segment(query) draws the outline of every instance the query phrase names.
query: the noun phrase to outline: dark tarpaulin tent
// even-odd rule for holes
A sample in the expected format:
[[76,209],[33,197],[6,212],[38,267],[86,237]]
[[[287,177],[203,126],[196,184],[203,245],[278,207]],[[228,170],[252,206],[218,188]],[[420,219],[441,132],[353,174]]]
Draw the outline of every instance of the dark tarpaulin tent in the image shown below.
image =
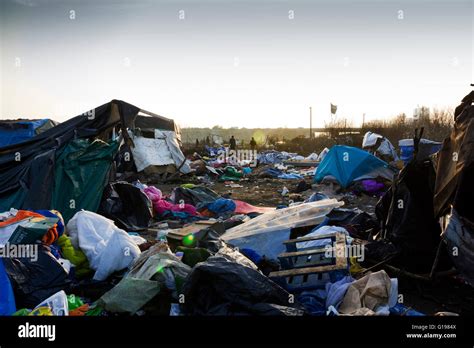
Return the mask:
[[443,146],[439,153],[436,171],[436,181],[434,195],[434,213],[436,217],[443,217],[447,225],[442,234],[451,258],[457,269],[472,286],[474,286],[474,211],[472,207],[474,199],[474,114],[474,90],[464,97],[460,105],[455,109],[454,120],[454,126],[449,137],[444,140]]
[[[101,175],[106,175],[109,169],[118,146],[111,138],[115,127],[120,128],[127,142],[130,142],[126,128],[133,127],[134,121],[140,109],[135,106],[119,100],[112,101],[58,125],[24,142],[0,148],[0,211],[5,211],[11,208],[24,209],[56,209],[60,211],[75,210],[67,213],[69,219],[76,210],[83,209],[96,210],[99,204],[103,189],[106,183],[106,176],[98,178],[92,169],[96,168],[98,160],[101,164]],[[89,191],[93,189],[96,197],[85,197],[88,193],[83,190]],[[78,173],[70,175],[74,170],[70,163],[77,164]],[[93,141],[87,142],[86,139],[99,139],[109,143]],[[97,182],[93,188],[89,184]],[[58,199],[61,194],[65,199]],[[91,163],[88,169],[86,163]],[[70,192],[71,197],[65,197]],[[68,157],[67,161],[63,160]]]

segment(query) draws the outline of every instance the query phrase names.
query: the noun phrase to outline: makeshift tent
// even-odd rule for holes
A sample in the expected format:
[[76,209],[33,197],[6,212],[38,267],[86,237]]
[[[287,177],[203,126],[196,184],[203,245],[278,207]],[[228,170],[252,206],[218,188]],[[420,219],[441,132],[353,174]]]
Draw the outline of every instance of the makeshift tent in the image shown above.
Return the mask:
[[190,169],[185,157],[180,148],[181,144],[181,139],[180,128],[173,120],[141,109],[135,120],[134,125],[130,131],[131,136],[135,145],[132,149],[133,158],[138,172],[144,171],[147,174],[161,173],[168,172],[173,173],[177,170],[184,174],[189,173]]
[[370,154],[366,151],[353,147],[338,145],[334,145],[317,168],[314,179],[315,182],[320,183],[325,177],[330,175],[335,178],[342,187],[347,188],[353,181],[369,178],[381,177],[389,180],[393,179],[394,172],[389,167],[387,163]]
[[130,134],[135,146],[131,149],[137,172],[144,172],[150,174],[168,172],[175,173],[177,169],[184,174],[189,173],[191,169],[186,162],[186,159],[180,148],[179,142],[175,132],[156,129],[154,131],[154,137],[145,137],[139,132],[135,132],[131,131]]
[[[109,173],[112,168],[113,158],[117,155],[119,143],[123,138],[125,145],[132,149],[136,148],[127,130],[135,128],[135,120],[139,112],[145,112],[135,106],[119,100],[113,100],[108,103],[70,119],[33,137],[18,144],[13,144],[0,148],[0,211],[6,211],[13,207],[19,209],[56,209],[63,212],[66,223],[80,208],[96,212],[99,205],[103,190],[108,181]],[[120,131],[121,139],[116,137],[117,131]]]
[[445,139],[442,148],[439,152],[434,193],[434,209],[435,217],[441,217],[450,213],[452,208],[452,215],[448,218],[446,229],[443,233],[443,237],[447,243],[449,250],[459,250],[456,254],[450,253],[453,262],[470,284],[474,286],[474,211],[472,207],[474,199],[474,145],[474,108],[472,104],[474,100],[474,90],[465,97],[455,111],[455,124],[449,137]]
[[0,120],[0,147],[20,143],[33,137],[55,126],[57,123],[49,119],[31,120],[26,120],[21,119],[17,120]]

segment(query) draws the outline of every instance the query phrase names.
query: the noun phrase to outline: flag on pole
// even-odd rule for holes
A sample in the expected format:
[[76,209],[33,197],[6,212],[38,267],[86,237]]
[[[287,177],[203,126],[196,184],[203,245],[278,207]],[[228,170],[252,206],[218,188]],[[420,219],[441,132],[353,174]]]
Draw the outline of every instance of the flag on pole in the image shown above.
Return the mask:
[[337,105],[333,105],[332,103],[330,104],[331,110],[331,114],[335,114],[337,110]]

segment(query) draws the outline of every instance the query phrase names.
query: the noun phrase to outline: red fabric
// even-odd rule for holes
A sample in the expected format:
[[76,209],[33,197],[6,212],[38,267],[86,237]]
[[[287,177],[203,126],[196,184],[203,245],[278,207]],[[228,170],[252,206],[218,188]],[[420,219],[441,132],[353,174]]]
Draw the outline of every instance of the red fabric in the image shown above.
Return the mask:
[[238,200],[234,200],[234,201],[236,205],[235,213],[239,214],[260,213],[264,213],[275,210],[275,208],[269,207],[257,207],[243,201]]

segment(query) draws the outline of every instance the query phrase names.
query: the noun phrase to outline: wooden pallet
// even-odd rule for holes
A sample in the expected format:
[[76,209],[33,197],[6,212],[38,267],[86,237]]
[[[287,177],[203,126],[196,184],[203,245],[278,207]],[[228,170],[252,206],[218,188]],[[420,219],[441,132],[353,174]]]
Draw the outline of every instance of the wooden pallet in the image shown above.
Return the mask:
[[[305,237],[289,240],[283,242],[287,247],[291,246],[296,249],[295,245],[302,242],[318,240],[330,239],[334,245],[333,257],[326,257],[325,253],[328,249],[319,247],[318,248],[299,251],[293,251],[281,253],[277,258],[286,260],[291,266],[291,268],[275,272],[271,272],[269,277],[274,278],[285,278],[299,276],[304,276],[312,274],[326,273],[336,271],[347,271],[348,267],[348,262],[345,251],[346,245],[346,236],[342,233],[334,233],[324,235]],[[297,263],[296,260],[301,257],[308,257],[313,255],[318,256],[325,262],[330,264],[311,266],[308,267]]]

